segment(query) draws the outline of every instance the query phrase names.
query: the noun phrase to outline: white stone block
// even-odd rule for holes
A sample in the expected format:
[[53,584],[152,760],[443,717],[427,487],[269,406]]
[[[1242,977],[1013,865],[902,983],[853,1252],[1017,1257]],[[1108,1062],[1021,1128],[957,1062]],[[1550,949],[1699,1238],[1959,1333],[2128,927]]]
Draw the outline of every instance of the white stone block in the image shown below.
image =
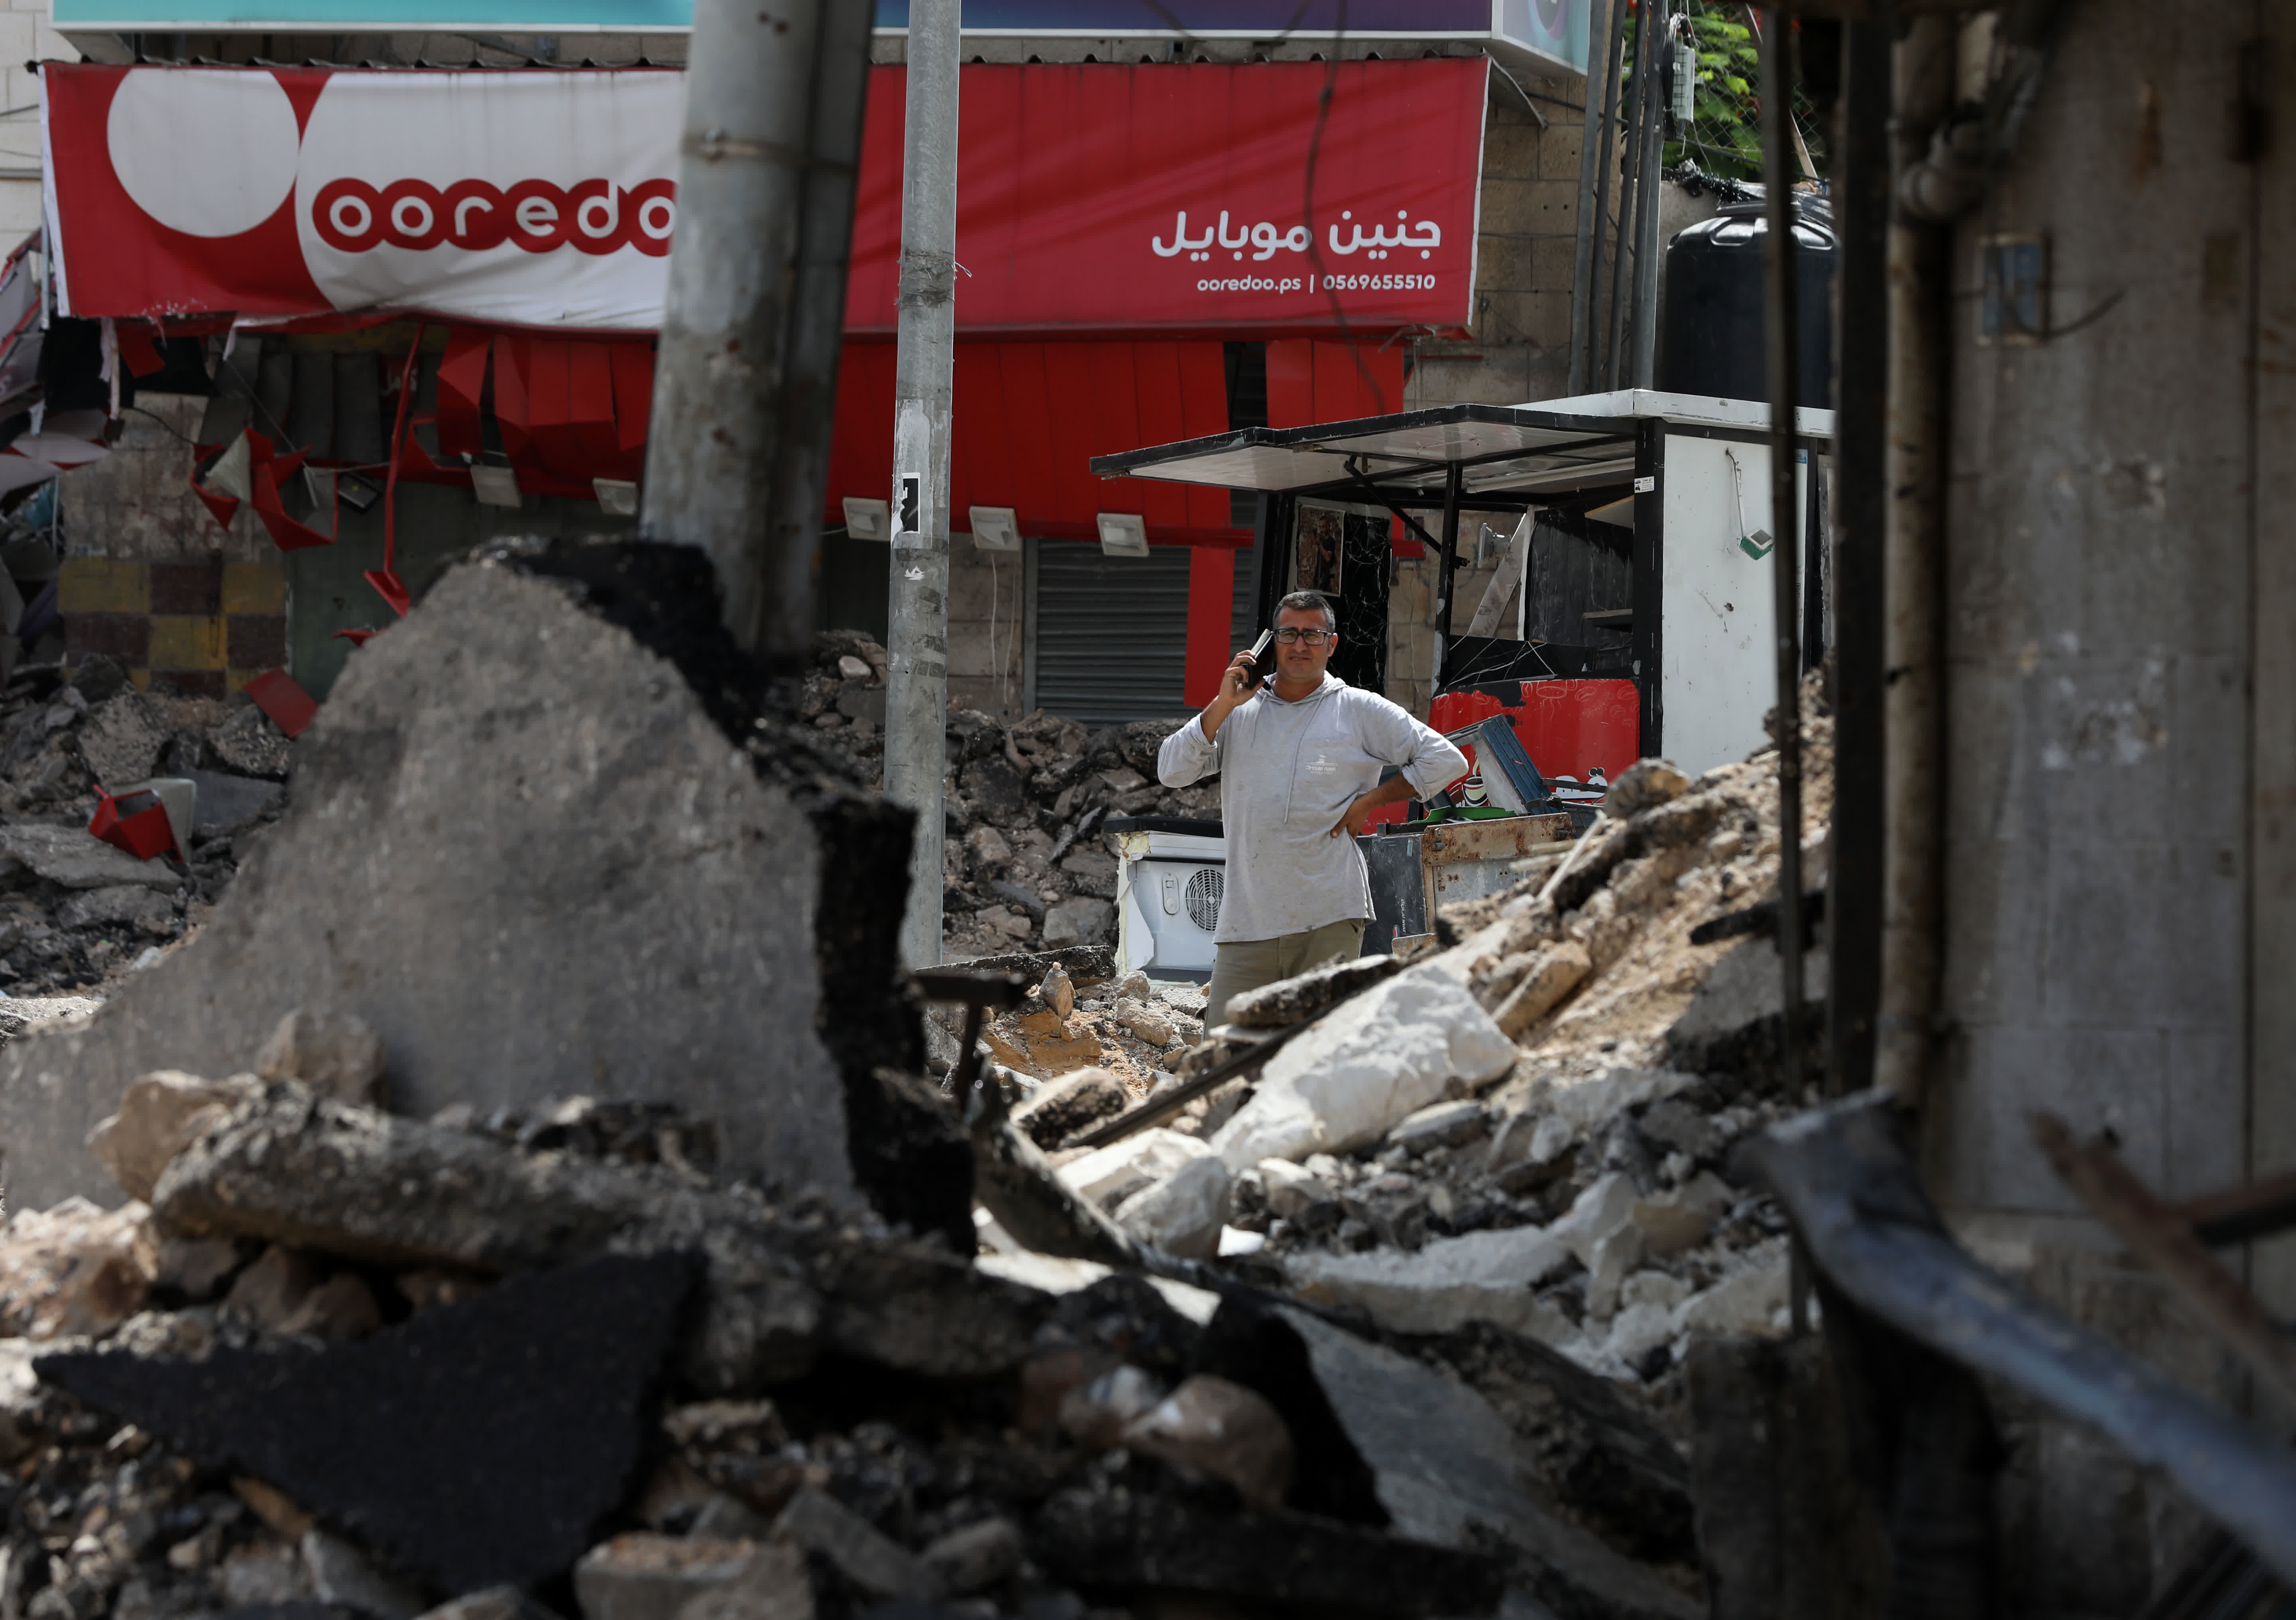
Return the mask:
[[1677,1330],[1729,1334],[1769,1334],[1775,1330],[1775,1316],[1787,1307],[1789,1289],[1787,1256],[1783,1243],[1760,1252],[1753,1262],[1677,1307]]
[[1403,1117],[1441,1099],[1454,1081],[1477,1085],[1503,1076],[1514,1062],[1515,1049],[1456,978],[1430,963],[1406,970],[1343,1005],[1269,1060],[1255,1095],[1211,1141],[1233,1171],[1270,1157],[1296,1160],[1317,1151],[1343,1152],[1375,1141]]
[[1597,1245],[1631,1222],[1636,1194],[1631,1179],[1620,1172],[1604,1174],[1580,1193],[1569,1212],[1546,1230],[1592,1271]]
[[1150,1128],[1097,1150],[1061,1167],[1056,1173],[1063,1182],[1083,1197],[1107,1207],[1172,1174],[1183,1165],[1212,1151],[1205,1142],[1163,1128]]
[[1136,1240],[1182,1258],[1208,1259],[1218,1255],[1221,1231],[1227,1213],[1232,1176],[1223,1160],[1208,1153],[1187,1161],[1168,1176],[1127,1199],[1114,1212],[1115,1221]]
[[1287,1260],[1287,1276],[1297,1291],[1314,1302],[1359,1307],[1385,1326],[1398,1331],[1446,1331],[1474,1320],[1488,1321],[1555,1345],[1577,1331],[1557,1309],[1535,1298],[1531,1289],[1563,1268],[1570,1251],[1538,1227],[1479,1231],[1430,1242],[1414,1253],[1384,1248],[1357,1254],[1304,1253]]

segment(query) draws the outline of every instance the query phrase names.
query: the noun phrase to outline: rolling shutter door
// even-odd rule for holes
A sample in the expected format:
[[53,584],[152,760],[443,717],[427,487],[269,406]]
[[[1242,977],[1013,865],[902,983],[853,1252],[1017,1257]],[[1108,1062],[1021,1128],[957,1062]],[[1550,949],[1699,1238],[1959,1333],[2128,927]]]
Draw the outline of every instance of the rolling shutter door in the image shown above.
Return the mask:
[[1047,713],[1095,724],[1183,716],[1192,712],[1184,699],[1191,552],[1185,546],[1155,546],[1146,559],[1108,557],[1096,544],[1048,540],[1037,541],[1034,645],[1035,703]]

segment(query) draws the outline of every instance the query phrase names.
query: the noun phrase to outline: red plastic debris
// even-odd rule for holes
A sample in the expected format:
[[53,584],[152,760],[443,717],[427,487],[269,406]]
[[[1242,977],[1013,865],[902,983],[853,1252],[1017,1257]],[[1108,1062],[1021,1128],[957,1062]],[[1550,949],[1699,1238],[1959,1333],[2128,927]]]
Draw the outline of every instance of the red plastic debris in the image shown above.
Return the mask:
[[333,639],[348,639],[357,647],[362,647],[379,632],[366,629],[343,629],[332,633]]
[[244,688],[250,697],[290,738],[299,737],[310,725],[317,712],[317,702],[283,670],[274,669],[251,678]]
[[393,570],[388,568],[379,570],[365,570],[363,576],[399,617],[406,617],[411,606],[411,593]]
[[87,829],[91,835],[145,861],[176,847],[175,834],[165,807],[155,794],[144,790],[118,799],[99,786],[97,790],[99,804]]

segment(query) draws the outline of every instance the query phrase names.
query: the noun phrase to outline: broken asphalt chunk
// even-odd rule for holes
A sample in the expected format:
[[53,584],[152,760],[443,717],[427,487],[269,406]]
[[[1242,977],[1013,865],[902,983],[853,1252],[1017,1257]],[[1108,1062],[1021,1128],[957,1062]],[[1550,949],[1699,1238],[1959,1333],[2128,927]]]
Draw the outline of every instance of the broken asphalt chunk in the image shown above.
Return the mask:
[[216,1348],[204,1362],[162,1360],[115,1352],[45,1356],[36,1366],[42,1379],[178,1445],[207,1465],[253,1474],[440,1592],[467,1592],[501,1584],[529,1587],[567,1569],[590,1543],[592,1528],[625,1497],[646,1437],[645,1400],[668,1360],[697,1267],[688,1256],[608,1256],[512,1279],[471,1300],[424,1313],[362,1343],[322,1351]]

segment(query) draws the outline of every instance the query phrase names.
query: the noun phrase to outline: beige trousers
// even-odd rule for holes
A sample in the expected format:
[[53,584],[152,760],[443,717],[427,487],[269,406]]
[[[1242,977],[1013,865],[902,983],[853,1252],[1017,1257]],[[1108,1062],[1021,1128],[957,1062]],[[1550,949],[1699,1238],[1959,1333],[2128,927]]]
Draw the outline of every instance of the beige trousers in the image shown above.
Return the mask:
[[1207,1029],[1225,1021],[1226,1003],[1235,995],[1291,978],[1340,956],[1350,960],[1359,955],[1367,920],[1352,918],[1313,929],[1260,940],[1218,944],[1215,970],[1207,993],[1204,1023]]

